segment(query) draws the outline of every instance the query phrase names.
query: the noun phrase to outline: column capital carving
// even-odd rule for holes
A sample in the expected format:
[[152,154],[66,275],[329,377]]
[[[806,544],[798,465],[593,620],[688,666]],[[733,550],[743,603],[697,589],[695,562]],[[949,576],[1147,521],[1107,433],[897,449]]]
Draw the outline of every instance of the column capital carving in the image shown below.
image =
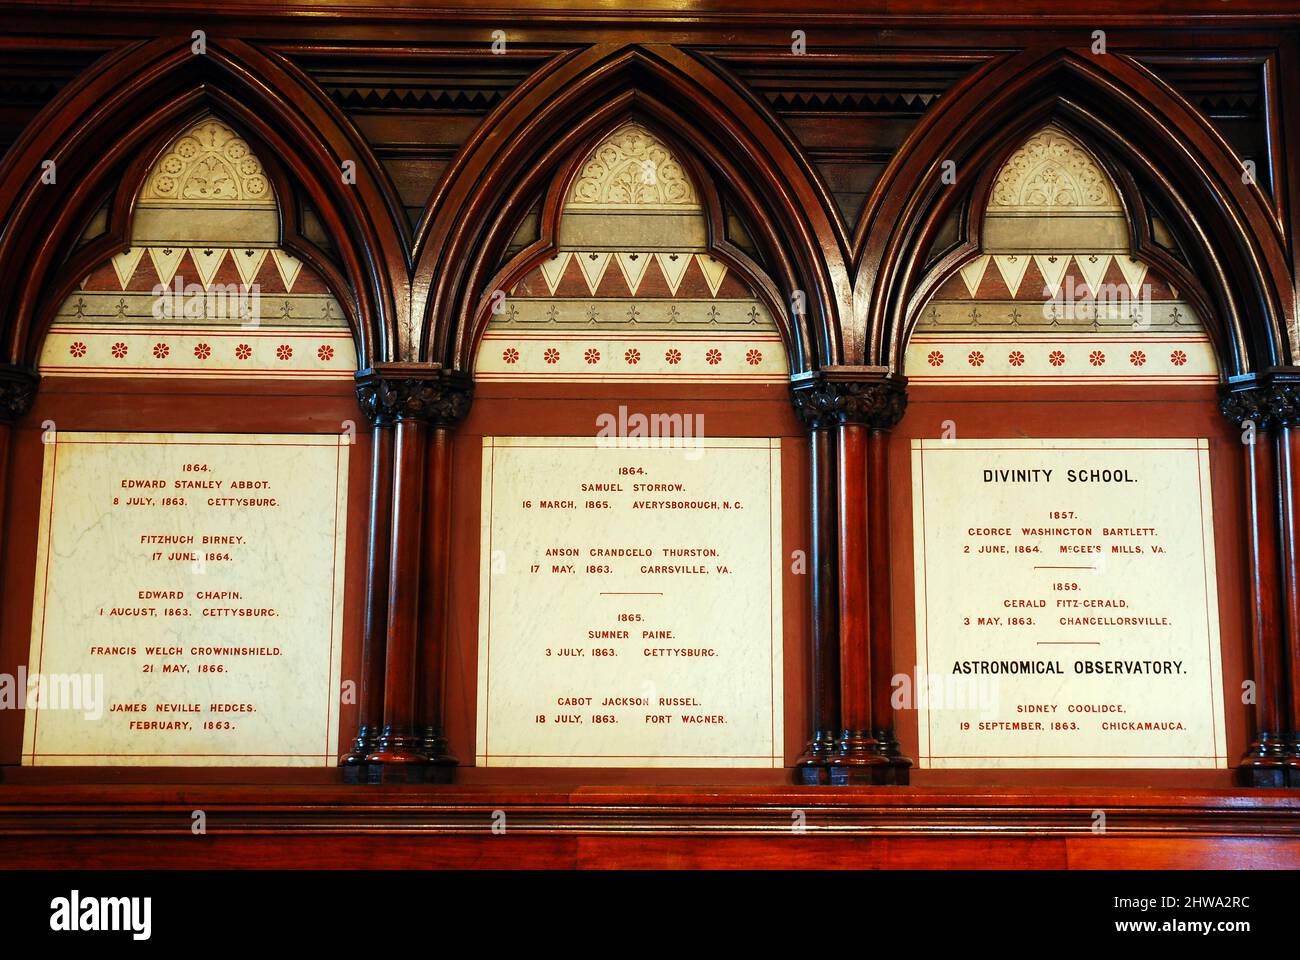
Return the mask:
[[1300,371],[1274,371],[1242,378],[1228,384],[1223,390],[1220,399],[1220,410],[1225,417],[1239,426],[1249,421],[1259,430],[1271,430],[1283,427],[1300,426]]
[[24,367],[8,364],[0,364],[0,423],[11,423],[20,419],[30,410],[34,401],[40,377],[35,372]]
[[876,429],[891,429],[902,419],[907,405],[906,378],[889,373],[884,367],[836,366],[791,377],[792,400],[799,416],[809,430],[823,429],[842,424],[857,424]]
[[399,420],[419,420],[436,427],[455,428],[469,412],[473,393],[473,380],[469,375],[436,365],[413,363],[382,363],[356,373],[357,399],[366,417],[376,426],[390,425]]

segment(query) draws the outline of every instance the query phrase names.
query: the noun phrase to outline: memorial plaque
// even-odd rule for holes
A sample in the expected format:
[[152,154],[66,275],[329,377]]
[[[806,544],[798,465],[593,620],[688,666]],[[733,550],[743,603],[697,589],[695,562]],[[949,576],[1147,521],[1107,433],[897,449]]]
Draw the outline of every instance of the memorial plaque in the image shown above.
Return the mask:
[[46,446],[36,573],[23,760],[27,765],[329,766],[337,760],[348,445],[340,437],[316,435],[228,435],[59,432]]
[[1226,767],[1225,729],[1207,440],[1201,439],[973,440],[912,440],[918,665],[909,685],[917,697],[921,765],[935,767]]
[[479,766],[600,766],[783,767],[780,482],[780,440],[696,438],[680,446],[642,446],[605,438],[487,437],[484,441],[477,749]]

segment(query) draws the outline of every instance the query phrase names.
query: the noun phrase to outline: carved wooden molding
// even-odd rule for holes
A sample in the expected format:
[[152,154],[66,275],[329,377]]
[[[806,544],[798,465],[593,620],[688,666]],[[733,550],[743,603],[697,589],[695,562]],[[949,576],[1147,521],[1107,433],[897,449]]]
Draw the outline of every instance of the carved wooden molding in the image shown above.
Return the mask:
[[[921,121],[870,195],[853,240],[857,313],[853,317],[873,350],[846,362],[878,364],[900,371],[909,332],[938,272],[950,274],[978,252],[982,216],[1000,157],[1045,123],[1057,123],[1122,168],[1115,178],[1126,209],[1134,212],[1135,250],[1178,284],[1212,332],[1225,378],[1287,362],[1287,322],[1294,294],[1282,230],[1261,190],[1242,181],[1241,166],[1206,119],[1130,57],[1086,58],[1071,50],[1026,50],[1010,55],[959,81]],[[1171,228],[1187,244],[1191,268],[1182,266],[1152,239],[1144,215],[1143,190],[1163,200]],[[967,204],[963,236],[927,275],[917,265],[931,252],[945,221]],[[936,173],[947,160],[955,164],[956,184],[944,184]]]
[[[743,96],[710,65],[670,46],[600,45],[546,65],[515,94],[508,108],[493,112],[466,142],[439,187],[437,207],[427,212],[415,239],[415,274],[432,277],[419,345],[419,357],[459,369],[470,369],[493,289],[507,289],[536,264],[554,254],[554,228],[563,196],[548,195],[542,211],[542,237],[496,271],[516,226],[564,166],[631,117],[651,128],[685,167],[711,225],[710,252],[744,272],[776,320],[784,326],[791,369],[807,369],[818,358],[834,358],[839,346],[833,331],[848,308],[831,275],[844,253],[829,213],[831,201],[770,109]],[[750,234],[772,267],[769,280],[750,257],[726,239],[725,218],[711,180],[726,184]],[[805,309],[792,319],[788,304],[799,291]],[[482,182],[500,183],[500,189],[490,193],[481,189]]]
[[491,836],[491,819],[483,811],[506,810],[512,833],[597,834],[634,837],[771,835],[789,841],[792,810],[805,811],[809,835],[1076,837],[1096,843],[1092,813],[1101,807],[1109,813],[1108,837],[1241,836],[1300,839],[1300,795],[1277,792],[1252,794],[1248,801],[1224,791],[1096,788],[906,789],[852,793],[781,787],[583,787],[580,794],[561,788],[459,786],[454,793],[381,791],[357,803],[355,789],[344,786],[277,787],[192,785],[183,804],[174,801],[175,787],[117,784],[30,786],[14,783],[0,795],[0,844],[25,835],[134,839],[133,849],[139,854],[138,838],[178,834],[177,827],[197,805],[207,810],[215,839],[273,834],[288,827],[311,836],[346,833],[378,837],[398,831],[402,834]]
[[[1041,46],[996,56],[944,92],[878,181],[851,236],[835,211],[835,202],[809,156],[763,97],[749,95],[726,67],[667,44],[610,40],[545,62],[485,119],[458,152],[413,234],[392,180],[352,122],[313,78],[286,58],[233,39],[214,42],[202,58],[174,38],[160,38],[106,54],[58,95],[0,162],[0,215],[15,224],[0,244],[0,323],[5,324],[10,363],[31,363],[44,332],[41,305],[64,274],[63,257],[114,175],[158,135],[214,111],[256,141],[267,166],[281,162],[334,241],[340,261],[330,280],[357,330],[360,363],[422,360],[465,369],[472,363],[477,317],[514,225],[569,149],[620,117],[643,115],[660,121],[729,186],[771,270],[774,305],[803,292],[807,310],[790,324],[788,348],[795,371],[840,364],[872,364],[898,371],[912,299],[923,280],[916,264],[965,190],[939,183],[936,171],[944,160],[956,161],[959,188],[992,167],[1017,138],[1062,118],[1087,131],[1080,141],[1133,167],[1143,189],[1168,200],[1171,217],[1186,236],[1215,238],[1179,285],[1212,290],[1221,365],[1230,376],[1287,362],[1286,322],[1294,292],[1281,224],[1258,187],[1241,183],[1240,166],[1206,119],[1136,61],[1120,53],[1104,59]],[[58,162],[58,186],[39,186],[26,174],[48,159]],[[93,252],[105,253],[125,234],[116,222]],[[343,183],[339,158],[355,161],[356,183]],[[106,145],[99,153],[81,148],[86,141]]]
[[[299,203],[281,204],[285,248],[321,273],[353,323],[360,364],[387,359],[396,352],[392,342],[409,313],[408,241],[396,215],[401,205],[386,174],[346,115],[293,65],[236,39],[210,44],[205,56],[194,56],[189,43],[172,36],[124,47],[103,57],[61,91],[0,160],[0,216],[49,241],[38,245],[18,240],[11,232],[0,238],[0,325],[5,331],[9,363],[33,363],[57,305],[89,268],[128,247],[135,192],[171,139],[205,117],[218,116],[256,147],[271,189],[311,207],[339,251],[336,264],[301,233]],[[105,234],[76,249],[76,238],[107,192],[115,195]],[[21,171],[39,169],[47,159],[57,164],[58,182],[46,186]],[[353,160],[355,182],[344,183],[339,158]]]

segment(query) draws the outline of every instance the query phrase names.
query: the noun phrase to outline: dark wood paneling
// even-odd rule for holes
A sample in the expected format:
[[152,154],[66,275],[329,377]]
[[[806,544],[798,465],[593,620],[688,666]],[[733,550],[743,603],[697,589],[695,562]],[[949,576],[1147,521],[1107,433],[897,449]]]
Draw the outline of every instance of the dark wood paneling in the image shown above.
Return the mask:
[[[449,0],[427,9],[380,0],[227,6],[106,0],[60,4],[60,17],[39,5],[0,0],[0,163],[0,361],[29,365],[38,354],[50,306],[89,263],[129,243],[130,178],[144,175],[140,157],[200,110],[217,110],[264,151],[286,205],[285,244],[321,268],[351,319],[363,359],[471,368],[490,281],[542,254],[551,237],[540,200],[596,134],[632,112],[660,126],[705,185],[715,246],[745,269],[783,320],[794,371],[864,363],[897,368],[934,240],[955,224],[951,269],[973,246],[960,204],[987,188],[992,168],[1030,124],[1063,118],[1125,170],[1121,189],[1139,221],[1138,248],[1159,260],[1140,220],[1148,202],[1184,245],[1181,283],[1204,302],[1225,377],[1289,362],[1285,324],[1294,314],[1299,214],[1287,200],[1300,186],[1294,99],[1300,95],[1299,13],[1291,0],[1185,0],[1097,0],[1087,3],[904,0],[867,14],[831,0],[792,5],[773,0],[650,0],[634,11],[616,4]],[[794,790],[780,783],[791,772],[459,771],[482,786],[334,789],[337,771],[302,773],[310,788],[275,787],[278,771],[27,770],[6,766],[0,794],[0,852],[16,864],[199,866],[196,849],[223,865],[734,866],[1295,866],[1299,806],[1292,796],[1228,789],[1231,771],[920,772],[922,784],[965,783],[964,789]],[[1248,484],[1233,430],[1211,408],[1212,390],[1173,396],[1139,390],[915,392],[909,418],[889,439],[798,428],[785,389],[633,387],[631,396],[681,400],[707,413],[716,432],[782,436],[786,542],[810,547],[814,573],[786,576],[787,759],[792,764],[810,733],[863,724],[873,733],[890,719],[879,703],[888,660],[911,662],[909,478],[898,451],[957,407],[967,430],[1004,433],[1012,398],[1018,430],[1073,435],[1190,430],[1211,437],[1226,689],[1246,678],[1251,635],[1268,685],[1265,721],[1295,727],[1295,583],[1269,586],[1269,570],[1295,577],[1294,533],[1268,569],[1248,564],[1247,492],[1292,510],[1271,462]],[[352,453],[345,676],[360,676],[364,600],[388,605],[386,718],[416,739],[443,713],[453,753],[473,755],[480,438],[485,433],[534,433],[543,402],[547,432],[589,432],[595,396],[567,386],[483,387],[471,418],[452,436],[421,421],[398,431],[395,496],[379,490],[374,518],[396,534],[365,553],[369,436]],[[31,414],[15,426],[8,465],[0,668],[26,654],[40,449],[35,425],[48,415],[66,429],[327,430],[356,411],[342,392],[106,381],[93,386],[46,383]],[[116,212],[103,236],[67,260],[83,224],[106,204]],[[202,804],[227,828],[221,836],[189,837],[189,810]],[[1253,717],[1229,696],[1230,745],[1245,750]],[[0,715],[0,758],[15,757],[20,714]],[[1250,597],[1286,604],[1266,627],[1250,626]],[[487,813],[501,807],[518,827],[507,838],[486,835]],[[1115,836],[1090,837],[1092,809],[1117,811]],[[32,176],[49,157],[60,161],[59,188],[38,188]],[[210,53],[198,59],[188,49],[196,22],[208,29]],[[956,190],[934,182],[943,159],[959,162]],[[790,812],[807,811],[811,835],[790,837]],[[490,786],[533,774],[551,790]],[[1240,159],[1256,159],[1260,184],[1240,183]],[[536,243],[519,248],[517,226],[535,217]],[[834,481],[837,448],[851,455],[846,484]],[[1096,28],[1107,29],[1108,56],[1087,52]],[[489,52],[492,29],[507,31],[509,54]],[[1284,481],[1294,474],[1290,439],[1278,452]],[[357,160],[357,184],[340,182],[341,160]],[[1087,792],[1035,789],[1067,777]],[[357,709],[344,706],[344,742],[357,727]],[[793,29],[807,31],[807,53],[790,51]],[[801,314],[783,307],[798,290],[808,305]],[[840,621],[849,627],[841,687]],[[197,786],[237,778],[257,788]],[[750,235],[732,247],[728,222]]]
[[401,199],[410,228],[414,230],[437,183],[457,152],[481,120],[552,55],[552,51],[510,48],[499,56],[486,49],[433,48],[416,51],[399,47],[385,49],[288,45],[280,49],[300,65],[353,121],[387,171]]

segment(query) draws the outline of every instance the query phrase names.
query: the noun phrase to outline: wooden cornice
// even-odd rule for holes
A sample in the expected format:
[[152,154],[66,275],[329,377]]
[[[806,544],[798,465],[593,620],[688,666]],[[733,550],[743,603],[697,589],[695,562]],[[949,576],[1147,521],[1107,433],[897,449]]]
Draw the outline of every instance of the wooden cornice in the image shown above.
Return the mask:
[[615,0],[412,0],[394,4],[383,0],[329,0],[274,2],[227,0],[218,11],[201,0],[162,2],[158,0],[75,0],[57,4],[4,0],[0,10],[24,11],[59,6],[72,15],[82,12],[110,13],[151,19],[202,16],[209,19],[313,17],[316,22],[396,21],[485,20],[508,17],[514,20],[542,21],[561,17],[570,22],[616,20],[620,22],[655,21],[713,23],[749,23],[796,16],[829,23],[850,22],[859,25],[1010,20],[1094,24],[1102,16],[1110,23],[1177,23],[1205,19],[1220,23],[1264,18],[1296,23],[1300,15],[1289,0],[1238,0],[1228,7],[1220,0],[1183,0],[1174,10],[1165,0],[1093,0],[1064,6],[1052,0],[1028,0],[1018,3],[995,0],[967,3],[962,10],[946,0],[903,0],[845,3],[834,0],[638,0],[634,5]]

